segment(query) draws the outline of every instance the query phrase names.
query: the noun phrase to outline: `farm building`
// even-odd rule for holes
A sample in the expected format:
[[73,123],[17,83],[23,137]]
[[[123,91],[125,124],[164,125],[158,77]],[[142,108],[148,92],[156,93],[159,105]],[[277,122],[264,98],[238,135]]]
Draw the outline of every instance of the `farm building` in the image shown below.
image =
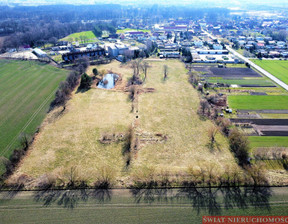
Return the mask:
[[82,51],[76,52],[72,52],[66,53],[62,55],[62,59],[67,62],[70,61],[75,61],[73,60],[78,59],[84,57],[94,57],[105,56],[105,50],[103,48],[99,47],[98,48],[91,50]]
[[47,57],[47,53],[38,48],[34,48],[36,49],[33,49],[32,53],[33,53],[39,58],[43,58]]
[[196,53],[201,54],[228,54],[229,53],[228,50],[209,50],[201,49],[196,51],[198,52]]

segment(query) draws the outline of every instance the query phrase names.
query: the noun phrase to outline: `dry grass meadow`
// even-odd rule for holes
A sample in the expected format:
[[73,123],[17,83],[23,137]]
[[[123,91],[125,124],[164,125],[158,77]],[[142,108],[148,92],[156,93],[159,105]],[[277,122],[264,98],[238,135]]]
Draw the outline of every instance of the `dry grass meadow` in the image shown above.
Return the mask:
[[[134,181],[143,178],[150,178],[152,172],[158,176],[164,173],[174,176],[183,174],[191,167],[198,169],[203,168],[211,169],[216,173],[221,174],[226,169],[239,168],[229,150],[227,140],[219,132],[216,137],[216,142],[213,148],[209,147],[208,131],[214,124],[208,120],[201,120],[197,114],[199,103],[199,97],[197,92],[189,83],[183,63],[175,60],[167,61],[149,61],[149,66],[147,80],[141,88],[155,88],[154,92],[141,93],[138,98],[138,111],[131,112],[131,103],[127,92],[122,91],[132,73],[132,69],[127,65],[122,66],[117,62],[105,65],[97,66],[98,70],[111,70],[122,75],[122,83],[114,90],[106,90],[93,88],[83,93],[75,93],[69,102],[64,113],[60,115],[61,107],[48,115],[28,154],[23,160],[15,173],[8,181],[13,182],[20,176],[24,174],[31,178],[31,184],[37,182],[44,174],[52,175],[66,182],[71,172],[71,168],[75,169],[75,177],[85,180],[90,184],[106,175],[114,182],[115,186],[127,186]],[[131,162],[127,168],[125,157],[122,152],[125,142],[116,142],[109,144],[100,143],[101,136],[114,134],[118,135],[127,133],[131,125],[134,129],[134,133],[138,144],[138,148],[131,157]],[[163,64],[168,64],[168,78],[163,82]],[[88,68],[88,74],[92,72],[93,67]]]

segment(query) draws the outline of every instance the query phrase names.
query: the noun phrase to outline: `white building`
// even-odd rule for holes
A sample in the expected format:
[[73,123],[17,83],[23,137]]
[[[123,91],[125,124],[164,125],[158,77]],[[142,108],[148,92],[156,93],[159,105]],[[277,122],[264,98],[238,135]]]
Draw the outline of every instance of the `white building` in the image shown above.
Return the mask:
[[219,44],[213,44],[213,49],[216,50],[223,50],[223,46]]

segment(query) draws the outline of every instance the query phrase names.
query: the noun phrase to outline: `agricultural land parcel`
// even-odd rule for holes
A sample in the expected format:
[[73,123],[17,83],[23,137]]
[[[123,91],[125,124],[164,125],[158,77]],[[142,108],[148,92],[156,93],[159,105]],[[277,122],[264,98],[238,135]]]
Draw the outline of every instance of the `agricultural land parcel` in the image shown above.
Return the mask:
[[251,147],[253,148],[266,147],[287,147],[288,149],[288,137],[276,136],[250,136],[249,139],[251,143]]
[[275,96],[271,95],[259,96],[248,95],[248,96],[244,95],[240,95],[234,96],[230,95],[229,97],[228,95],[229,106],[234,109],[243,110],[287,110],[288,108],[288,95],[283,95]]
[[[169,60],[169,73],[167,81],[163,81],[163,66],[166,62],[148,62],[152,65],[148,72],[148,77],[143,87],[156,88],[154,93],[142,93],[139,97],[139,109],[136,132],[140,138],[145,135],[154,136],[158,133],[167,136],[167,141],[163,143],[145,143],[140,145],[140,150],[133,156],[130,168],[126,169],[125,159],[122,153],[124,143],[101,144],[99,140],[104,134],[126,133],[135,119],[135,114],[131,113],[131,102],[128,97],[128,93],[118,90],[91,89],[83,93],[76,93],[69,102],[65,114],[53,120],[57,111],[49,115],[43,128],[33,145],[29,154],[23,161],[20,167],[15,174],[14,178],[24,173],[34,178],[38,178],[45,173],[50,173],[58,175],[65,179],[65,175],[72,167],[76,167],[80,177],[85,178],[91,184],[101,172],[112,172],[118,183],[129,183],[130,178],[149,178],[149,172],[152,170],[158,173],[168,172],[173,175],[185,172],[189,166],[200,167],[204,164],[207,169],[215,167],[214,171],[220,173],[228,167],[237,169],[237,165],[228,148],[227,140],[219,133],[216,137],[217,146],[212,150],[208,145],[209,141],[207,134],[209,128],[213,126],[212,122],[208,120],[204,121],[199,119],[197,112],[199,104],[199,97],[197,92],[188,82],[188,77],[182,63],[175,60]],[[132,74],[132,70],[129,65],[121,65],[117,61],[107,65],[97,66],[98,70],[106,69],[122,74],[122,86],[127,80]]]
[[279,79],[287,84],[288,84],[288,61],[272,60],[252,60],[253,62],[267,71]]
[[248,87],[264,87],[262,86],[271,87],[275,87],[275,84],[270,80],[267,78],[262,76],[258,73],[252,69],[245,67],[242,65],[237,66],[228,64],[226,68],[218,68],[217,66],[213,65],[200,65],[196,64],[193,68],[195,70],[200,72],[201,73],[201,77],[205,78],[209,83],[221,83],[231,85],[231,84],[235,84],[243,87],[247,86]]
[[0,60],[0,93],[1,97],[0,102],[0,150],[1,156],[9,157],[13,151],[13,149],[19,145],[18,137],[21,132],[31,134],[35,132],[36,128],[40,125],[44,118],[49,107],[50,102],[53,100],[54,94],[60,82],[66,79],[67,71],[56,68],[52,66],[35,62],[21,61],[16,61]]

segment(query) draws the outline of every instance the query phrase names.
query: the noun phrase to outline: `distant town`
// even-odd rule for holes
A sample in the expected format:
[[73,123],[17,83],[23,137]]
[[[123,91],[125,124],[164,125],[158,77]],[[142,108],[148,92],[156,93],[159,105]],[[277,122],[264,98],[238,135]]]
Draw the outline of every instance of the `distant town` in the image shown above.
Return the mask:
[[11,1],[0,4],[0,223],[108,223],[203,223],[203,217],[222,215],[242,217],[247,215],[253,215],[262,220],[266,217],[286,217],[288,201],[288,9],[281,0],[273,2],[225,1],[190,2],[161,1],[157,4],[146,2],[137,3],[124,0],[125,4],[100,4],[90,1],[85,5],[73,1],[76,5],[66,4],[67,0],[50,5],[48,1]]

